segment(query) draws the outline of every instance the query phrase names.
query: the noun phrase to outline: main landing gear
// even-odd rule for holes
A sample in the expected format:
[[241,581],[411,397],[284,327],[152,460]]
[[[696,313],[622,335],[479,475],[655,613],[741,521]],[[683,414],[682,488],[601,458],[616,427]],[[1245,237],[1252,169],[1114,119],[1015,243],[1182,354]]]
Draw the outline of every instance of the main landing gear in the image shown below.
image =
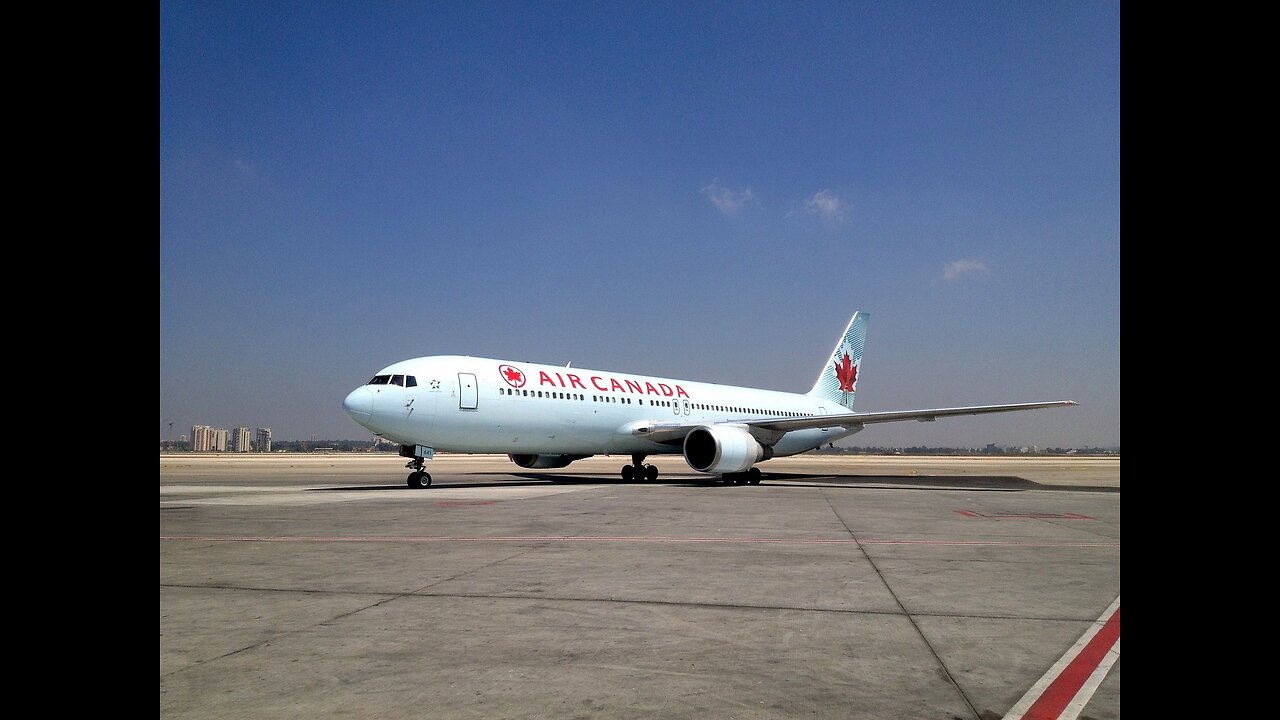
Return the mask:
[[407,478],[407,485],[411,488],[423,488],[430,487],[432,482],[432,476],[424,470],[424,458],[420,457],[416,457],[405,466],[414,470]]
[[739,485],[744,485],[748,484],[757,485],[761,483],[761,471],[757,467],[753,467],[746,471],[739,473],[727,473],[723,475],[724,482],[728,485],[736,484]]
[[650,481],[651,482],[657,480],[659,472],[656,466],[642,464],[646,455],[633,455],[632,460],[633,464],[625,466],[621,469],[621,478],[626,482]]

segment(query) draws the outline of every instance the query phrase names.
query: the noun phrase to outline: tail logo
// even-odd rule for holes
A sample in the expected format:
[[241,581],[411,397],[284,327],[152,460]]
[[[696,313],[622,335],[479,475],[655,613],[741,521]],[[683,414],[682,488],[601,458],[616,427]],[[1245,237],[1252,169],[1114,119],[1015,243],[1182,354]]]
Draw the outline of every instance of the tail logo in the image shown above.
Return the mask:
[[849,351],[845,350],[845,354],[835,366],[836,374],[836,378],[840,384],[840,391],[845,393],[844,401],[846,405],[849,404],[849,393],[854,392],[858,383],[858,367],[850,362]]
[[854,392],[857,379],[857,367],[852,364],[850,356],[847,351],[843,355],[842,360],[834,365],[835,374],[839,382],[839,386],[840,390],[847,393]]

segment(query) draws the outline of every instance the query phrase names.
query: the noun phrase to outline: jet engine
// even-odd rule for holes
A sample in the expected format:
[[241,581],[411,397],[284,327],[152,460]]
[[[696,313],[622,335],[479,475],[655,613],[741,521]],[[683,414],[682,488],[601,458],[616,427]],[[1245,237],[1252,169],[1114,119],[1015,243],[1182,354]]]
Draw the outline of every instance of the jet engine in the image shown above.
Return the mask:
[[587,455],[547,454],[512,454],[508,456],[514,463],[523,468],[536,469],[550,469],[567,467],[571,462],[591,456]]
[[696,427],[686,435],[683,447],[683,453],[687,463],[697,471],[709,473],[739,473],[749,469],[757,462],[772,458],[774,448],[761,445],[748,431],[740,427],[717,425]]

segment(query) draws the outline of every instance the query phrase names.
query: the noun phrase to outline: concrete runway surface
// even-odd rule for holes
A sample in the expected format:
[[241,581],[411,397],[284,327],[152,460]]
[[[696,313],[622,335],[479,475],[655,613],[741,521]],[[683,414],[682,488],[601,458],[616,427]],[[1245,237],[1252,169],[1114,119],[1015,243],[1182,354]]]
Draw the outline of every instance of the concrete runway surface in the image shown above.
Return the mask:
[[965,718],[1119,718],[1120,469],[1119,458],[920,458],[813,455],[767,461],[761,486],[707,485],[677,457],[650,458],[663,472],[658,482],[622,484],[617,474],[627,457],[595,457],[559,470],[521,470],[501,456],[442,456],[428,463],[436,486],[418,491],[405,487],[404,459],[379,455],[172,455],[160,456],[160,715],[165,718],[655,718]]

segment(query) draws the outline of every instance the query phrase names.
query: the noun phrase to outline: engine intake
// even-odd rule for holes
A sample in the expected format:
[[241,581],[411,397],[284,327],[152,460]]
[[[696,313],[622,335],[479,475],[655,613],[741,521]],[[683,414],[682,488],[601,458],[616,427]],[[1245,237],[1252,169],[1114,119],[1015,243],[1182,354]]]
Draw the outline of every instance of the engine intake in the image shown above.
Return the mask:
[[589,455],[545,454],[509,454],[510,460],[522,468],[535,469],[550,469],[567,467],[573,461],[589,457]]
[[761,445],[748,431],[739,427],[718,425],[696,427],[685,436],[683,451],[686,462],[696,471],[710,473],[734,473],[746,471],[756,463],[773,457],[773,448]]

